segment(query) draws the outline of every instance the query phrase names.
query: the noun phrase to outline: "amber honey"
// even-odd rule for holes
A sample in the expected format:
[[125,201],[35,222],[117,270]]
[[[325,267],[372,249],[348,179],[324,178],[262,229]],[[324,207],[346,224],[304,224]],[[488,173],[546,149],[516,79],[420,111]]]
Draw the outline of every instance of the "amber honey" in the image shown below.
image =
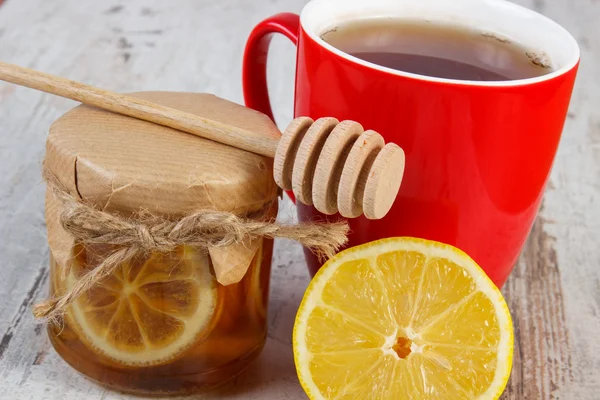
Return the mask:
[[[171,254],[154,254],[137,259],[117,270],[99,286],[92,289],[70,306],[61,321],[49,325],[49,336],[57,352],[75,369],[99,383],[126,392],[153,394],[184,393],[213,388],[227,382],[242,371],[258,355],[264,344],[267,331],[266,315],[272,247],[272,240],[264,239],[245,276],[236,284],[223,286],[216,282],[208,255],[193,250],[180,248]],[[68,287],[70,278],[93,268],[104,258],[107,248],[100,246],[94,248],[77,246],[73,250],[74,263],[67,275],[51,260],[51,293],[59,293]],[[207,264],[190,262],[189,260],[208,260]]]

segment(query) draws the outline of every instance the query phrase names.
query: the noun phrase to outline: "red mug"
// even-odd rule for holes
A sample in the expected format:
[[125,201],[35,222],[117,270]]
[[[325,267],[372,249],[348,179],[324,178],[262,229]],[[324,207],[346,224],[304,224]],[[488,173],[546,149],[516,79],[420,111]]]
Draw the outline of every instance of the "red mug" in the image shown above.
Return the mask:
[[[573,37],[558,24],[533,11],[503,0],[313,0],[304,7],[300,16],[288,13],[278,14],[261,22],[251,33],[245,49],[243,69],[243,86],[246,105],[272,117],[266,82],[266,66],[268,47],[272,34],[281,33],[297,44],[294,115],[318,118],[327,116],[358,121],[366,128],[379,132],[385,139],[401,146],[406,153],[406,170],[398,196],[389,213],[381,220],[371,220],[361,217],[349,220],[351,229],[350,246],[386,237],[411,236],[435,240],[453,245],[468,253],[486,272],[496,285],[501,288],[515,264],[536,216],[551,169],[567,113],[579,61],[579,49]],[[340,51],[322,40],[319,35],[347,21],[379,17],[458,23],[512,40],[536,52],[551,63],[554,72],[534,78],[495,82],[463,81],[423,76],[391,69],[367,62]],[[315,208],[297,202],[298,218],[303,221],[325,218]],[[315,257],[305,251],[310,274],[314,275],[320,266]]]

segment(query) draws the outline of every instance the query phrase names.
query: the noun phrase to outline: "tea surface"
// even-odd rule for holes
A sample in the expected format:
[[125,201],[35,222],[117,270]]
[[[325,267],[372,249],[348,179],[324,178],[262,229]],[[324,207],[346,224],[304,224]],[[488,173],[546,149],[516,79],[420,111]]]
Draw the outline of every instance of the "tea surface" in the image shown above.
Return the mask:
[[552,72],[550,67],[536,64],[531,50],[500,36],[457,25],[447,25],[424,21],[409,21],[393,19],[369,19],[349,22],[321,34],[322,39],[342,51],[369,62],[393,69],[416,74],[448,79],[478,81],[500,81],[524,79],[540,76]]

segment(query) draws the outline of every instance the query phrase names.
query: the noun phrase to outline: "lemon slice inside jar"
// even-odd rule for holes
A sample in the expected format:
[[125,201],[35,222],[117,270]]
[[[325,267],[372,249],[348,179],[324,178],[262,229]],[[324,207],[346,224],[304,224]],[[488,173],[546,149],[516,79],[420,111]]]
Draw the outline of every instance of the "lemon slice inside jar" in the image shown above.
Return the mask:
[[[207,255],[188,247],[180,247],[177,251],[167,254],[156,253],[146,257],[140,257],[120,266],[112,275],[81,295],[69,308],[67,315],[69,321],[81,340],[95,352],[123,365],[148,367],[163,364],[174,360],[186,350],[206,336],[211,331],[217,308],[217,283],[211,271]],[[77,278],[102,262],[102,251],[87,252],[79,245],[75,250],[75,259],[66,282],[67,289],[72,286]]]

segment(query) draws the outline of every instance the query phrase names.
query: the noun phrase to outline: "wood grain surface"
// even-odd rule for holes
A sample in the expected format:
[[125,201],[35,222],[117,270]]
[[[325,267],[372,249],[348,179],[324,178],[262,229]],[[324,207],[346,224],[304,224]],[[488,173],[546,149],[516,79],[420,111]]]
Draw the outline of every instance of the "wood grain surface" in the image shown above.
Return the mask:
[[[504,289],[514,319],[516,332],[515,361],[512,376],[503,399],[600,399],[600,239],[600,63],[600,37],[597,26],[600,19],[600,3],[596,0],[521,0],[517,1],[562,23],[577,39],[582,49],[582,62],[567,123],[542,209],[519,262]],[[81,1],[77,0],[6,0],[0,8],[0,60],[56,74],[115,91],[168,90],[208,92],[241,103],[241,60],[245,39],[256,22],[279,11],[299,12],[304,2],[300,0],[182,0],[175,2],[156,0]],[[51,122],[77,103],[4,83],[0,85],[0,399],[130,399],[124,395],[102,389],[71,370],[51,348],[42,325],[32,320],[31,305],[47,295],[48,288],[46,235],[43,214],[43,192],[40,173],[46,135]],[[230,399],[306,399],[295,375],[290,341],[294,315],[309,279],[299,245],[278,241],[273,262],[269,338],[265,350],[252,368],[218,396]],[[295,48],[283,38],[275,38],[268,76],[277,121],[284,123],[291,121]],[[284,199],[279,216],[285,221],[294,217],[294,207]]]

